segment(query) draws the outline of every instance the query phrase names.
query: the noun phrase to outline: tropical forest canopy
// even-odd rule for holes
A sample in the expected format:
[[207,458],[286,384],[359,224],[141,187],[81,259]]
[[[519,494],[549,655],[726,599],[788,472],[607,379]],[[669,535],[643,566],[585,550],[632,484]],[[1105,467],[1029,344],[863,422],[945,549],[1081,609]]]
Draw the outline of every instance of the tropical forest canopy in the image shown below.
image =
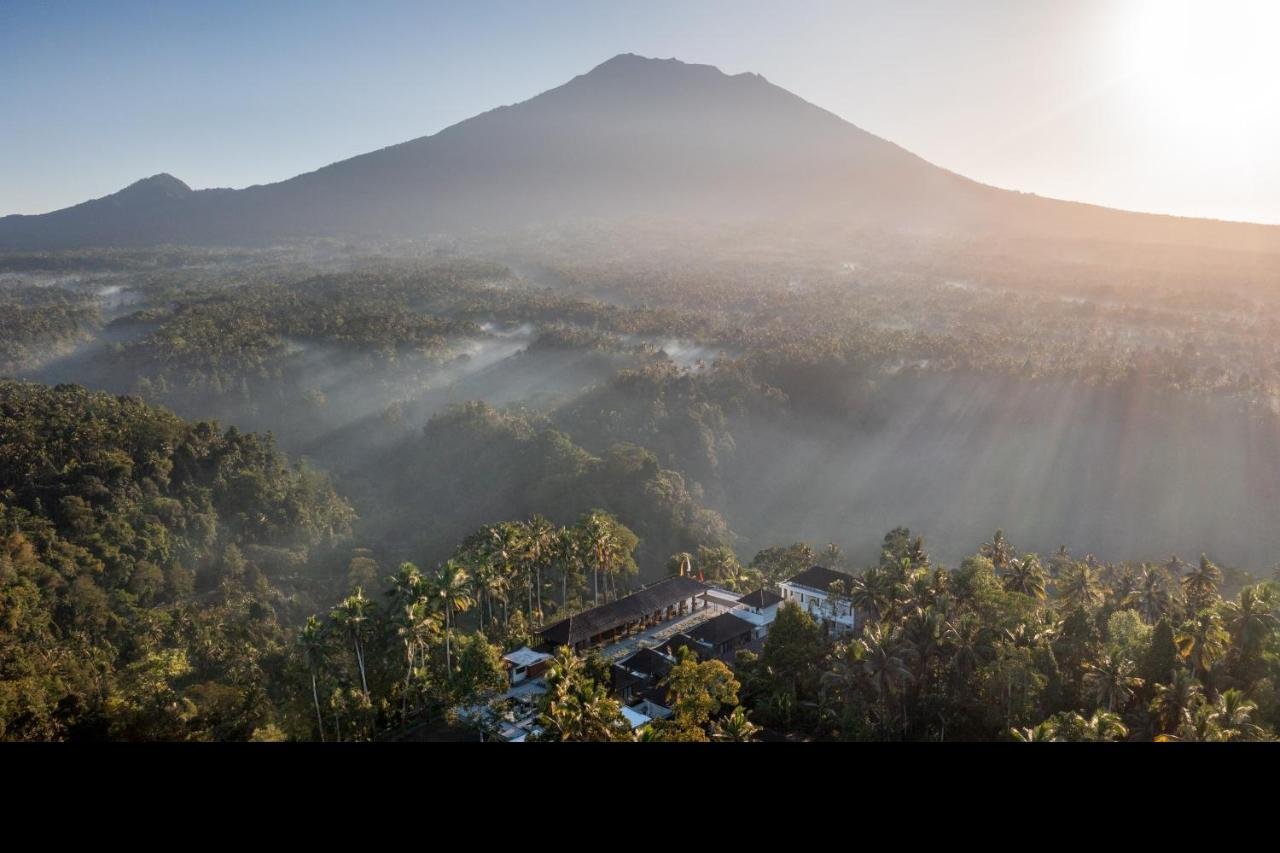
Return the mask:
[[[785,610],[762,650],[723,668],[683,659],[670,676],[678,714],[644,736],[696,740],[759,737],[961,739],[1261,738],[1277,729],[1276,505],[1280,480],[1280,289],[1264,258],[1235,250],[1118,252],[1104,244],[926,240],[859,231],[845,249],[747,232],[679,232],[530,230],[496,243],[483,235],[398,243],[307,241],[263,249],[112,249],[0,254],[0,402],[0,737],[12,739],[358,739],[417,736],[449,729],[452,712],[502,684],[501,654],[530,641],[537,627],[687,567],[729,590],[771,585],[817,563],[849,572],[867,626],[856,638],[829,639],[801,613]],[[546,738],[629,738],[604,692],[606,665],[561,654],[553,663]]]

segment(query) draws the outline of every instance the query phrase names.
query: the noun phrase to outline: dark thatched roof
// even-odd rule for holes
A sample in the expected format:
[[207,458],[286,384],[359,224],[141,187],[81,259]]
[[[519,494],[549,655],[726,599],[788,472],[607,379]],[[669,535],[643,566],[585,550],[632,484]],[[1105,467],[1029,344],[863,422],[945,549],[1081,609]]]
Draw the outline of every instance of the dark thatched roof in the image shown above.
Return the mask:
[[669,607],[691,598],[708,589],[707,585],[689,577],[676,576],[667,578],[620,599],[574,615],[544,628],[540,633],[543,642],[554,646],[575,645]]
[[759,588],[743,595],[739,597],[739,603],[755,609],[763,609],[769,607],[782,601],[781,597],[775,592],[761,588]]
[[618,663],[630,671],[642,673],[649,676],[662,676],[669,672],[673,665],[666,656],[650,648],[643,648],[622,659]]
[[852,575],[819,566],[814,566],[790,578],[787,582],[825,593],[829,593],[831,583],[837,581],[847,583],[853,579]]
[[753,630],[752,624],[730,613],[724,613],[698,625],[687,632],[695,639],[714,646],[736,639],[749,638]]

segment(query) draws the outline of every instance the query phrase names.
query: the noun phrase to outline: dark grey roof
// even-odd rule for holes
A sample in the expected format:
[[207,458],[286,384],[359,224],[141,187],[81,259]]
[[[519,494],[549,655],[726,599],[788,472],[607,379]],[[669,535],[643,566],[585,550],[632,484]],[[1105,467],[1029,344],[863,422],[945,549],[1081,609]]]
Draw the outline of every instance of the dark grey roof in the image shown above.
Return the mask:
[[740,603],[752,608],[763,609],[783,601],[777,593],[763,588],[759,588],[741,596],[739,600]]
[[654,686],[641,691],[637,694],[633,694],[633,699],[640,700],[646,700],[661,707],[671,709],[673,704],[666,688],[661,686]]
[[837,581],[844,583],[852,581],[854,576],[819,566],[814,566],[788,579],[788,582],[823,592],[829,592],[831,583]]
[[706,590],[709,586],[692,578],[681,576],[673,576],[657,582],[639,591],[612,602],[576,614],[544,628],[539,634],[544,642],[556,646],[577,644],[641,618],[647,614],[665,609]]
[[686,633],[680,632],[669,638],[665,643],[658,647],[658,651],[676,657],[679,648],[686,647],[700,659],[705,659],[711,656],[711,648],[709,644],[695,639]]
[[620,660],[618,664],[631,671],[651,676],[661,676],[666,674],[673,666],[669,658],[651,648],[643,648]]
[[610,673],[611,675],[611,686],[614,692],[620,692],[630,687],[641,684],[647,684],[648,680],[640,676],[634,674],[623,667],[616,664],[611,667]]
[[724,613],[698,625],[688,632],[694,639],[716,646],[728,641],[746,636],[749,637],[753,630],[752,624],[730,613]]

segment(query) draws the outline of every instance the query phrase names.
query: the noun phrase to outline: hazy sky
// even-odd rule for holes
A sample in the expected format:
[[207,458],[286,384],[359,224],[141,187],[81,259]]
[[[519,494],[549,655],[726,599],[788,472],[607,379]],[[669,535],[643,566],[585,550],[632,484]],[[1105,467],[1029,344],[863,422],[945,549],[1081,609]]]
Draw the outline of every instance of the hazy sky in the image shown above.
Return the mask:
[[999,186],[1126,208],[1280,223],[1280,0],[959,0],[647,2],[424,2],[307,0],[166,2],[0,0],[0,213],[39,213],[112,192],[141,177],[166,170],[197,188],[272,182],[363,152],[434,132],[485,109],[526,99],[623,52],[713,64],[730,73],[752,71],[942,166]]

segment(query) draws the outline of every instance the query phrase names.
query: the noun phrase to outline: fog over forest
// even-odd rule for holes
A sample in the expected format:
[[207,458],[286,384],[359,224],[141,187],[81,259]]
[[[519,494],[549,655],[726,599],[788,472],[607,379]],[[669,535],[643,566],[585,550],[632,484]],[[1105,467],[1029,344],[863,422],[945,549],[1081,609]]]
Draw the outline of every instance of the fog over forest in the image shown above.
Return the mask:
[[50,215],[0,217],[0,740],[425,740],[475,736],[503,740],[1270,740],[1280,724],[1280,227],[1134,214],[992,188],[939,168],[754,75],[625,54],[530,100],[284,181],[242,190],[195,190],[166,173]]
[[[64,300],[96,315],[52,353],[36,347],[19,378],[50,384],[73,382],[115,393],[141,393],[183,415],[274,434],[282,449],[354,482],[451,406],[476,400],[548,421],[593,454],[622,439],[653,451],[662,465],[680,473],[733,531],[728,541],[745,560],[762,547],[793,541],[839,544],[855,562],[875,561],[884,532],[901,524],[926,534],[941,559],[954,563],[997,527],[1015,532],[1021,546],[1044,554],[1067,548],[1117,559],[1150,560],[1207,552],[1229,565],[1265,575],[1280,555],[1280,528],[1273,524],[1278,452],[1274,404],[1221,389],[1191,394],[1137,375],[1100,383],[1090,376],[1023,376],[913,357],[919,331],[947,336],[955,311],[1026,312],[1028,324],[1052,318],[1057,304],[1067,304],[1120,354],[1131,358],[1135,346],[1176,348],[1179,328],[1150,315],[1122,323],[1143,305],[1125,297],[1031,293],[1018,300],[1005,289],[947,280],[926,283],[930,308],[877,303],[886,295],[875,273],[823,270],[834,281],[845,280],[847,306],[903,350],[835,371],[828,365],[785,365],[776,400],[757,388],[760,405],[717,406],[711,422],[668,408],[689,403],[661,388],[644,398],[608,393],[619,372],[670,365],[664,383],[688,383],[694,408],[706,405],[727,365],[752,365],[752,349],[723,331],[742,317],[705,311],[691,327],[665,330],[648,283],[633,292],[607,279],[582,289],[570,271],[532,263],[518,277],[508,265],[482,261],[469,276],[470,296],[408,285],[395,306],[429,317],[428,330],[405,326],[410,345],[380,324],[389,306],[353,291],[371,273],[422,280],[455,261],[404,258],[333,261],[308,248],[264,315],[235,295],[272,265],[262,260],[200,263],[200,285],[174,285],[183,267],[133,287],[129,273],[7,272],[6,292]],[[801,313],[806,299],[825,303],[831,284],[802,283],[815,274],[809,263],[751,297],[767,303],[774,291]],[[193,348],[174,364],[173,341],[189,326],[229,337],[209,353]],[[612,303],[646,319],[650,332],[602,319]],[[496,505],[478,524],[538,511],[538,507]],[[665,554],[641,567],[648,579],[662,575]],[[301,305],[332,319],[279,316]],[[1113,329],[1096,319],[1102,309],[1119,313]],[[426,518],[440,509],[424,504],[413,509]],[[800,343],[813,331],[798,327],[791,341]],[[766,363],[756,375],[780,369]]]

